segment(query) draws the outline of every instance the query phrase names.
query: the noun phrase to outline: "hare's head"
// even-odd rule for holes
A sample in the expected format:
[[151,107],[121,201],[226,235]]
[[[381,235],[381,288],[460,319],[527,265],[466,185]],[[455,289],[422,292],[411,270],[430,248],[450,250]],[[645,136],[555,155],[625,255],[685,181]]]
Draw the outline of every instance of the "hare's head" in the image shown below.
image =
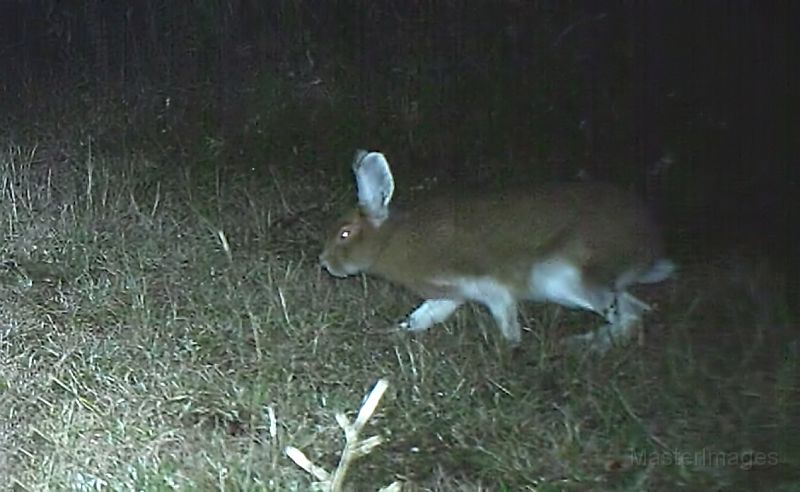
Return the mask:
[[358,150],[354,158],[353,166],[358,192],[358,207],[341,217],[326,238],[325,246],[319,257],[321,263],[332,275],[340,277],[357,274],[368,270],[380,253],[387,237],[385,223],[389,217],[389,205],[394,189],[394,181],[386,159],[382,153]]

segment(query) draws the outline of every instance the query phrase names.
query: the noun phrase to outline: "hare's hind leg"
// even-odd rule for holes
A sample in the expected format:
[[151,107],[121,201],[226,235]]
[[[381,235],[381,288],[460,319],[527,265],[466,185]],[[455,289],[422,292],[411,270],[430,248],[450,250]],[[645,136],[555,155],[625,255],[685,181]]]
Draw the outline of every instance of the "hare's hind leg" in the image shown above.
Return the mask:
[[616,343],[626,341],[634,332],[643,311],[648,310],[648,306],[623,290],[616,292],[611,288],[589,278],[582,269],[565,260],[559,259],[551,259],[535,265],[531,272],[530,281],[531,296],[535,300],[554,302],[569,307],[577,307],[596,312],[605,318],[608,323],[597,330],[571,337],[567,340],[568,344],[581,346],[597,352],[605,352]]
[[611,289],[595,286],[592,282],[588,282],[582,270],[568,261],[561,259],[550,259],[534,266],[531,271],[529,281],[530,299],[538,301],[553,302],[571,308],[580,308],[596,312],[604,316],[609,309],[614,303],[615,296]]

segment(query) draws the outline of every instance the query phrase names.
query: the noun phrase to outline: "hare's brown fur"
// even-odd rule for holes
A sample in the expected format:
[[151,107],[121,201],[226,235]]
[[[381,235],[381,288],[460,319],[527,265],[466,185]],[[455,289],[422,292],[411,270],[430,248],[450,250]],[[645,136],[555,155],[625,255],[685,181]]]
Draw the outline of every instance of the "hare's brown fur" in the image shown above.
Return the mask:
[[409,317],[410,329],[423,329],[445,318],[465,300],[487,304],[507,338],[517,338],[516,301],[528,299],[551,301],[593,310],[606,317],[617,332],[625,332],[647,307],[624,290],[632,283],[658,281],[671,273],[672,263],[663,259],[660,234],[642,203],[633,195],[606,184],[588,183],[554,184],[525,189],[484,192],[435,194],[402,207],[389,206],[395,186],[383,154],[358,154],[354,169],[359,182],[360,206],[337,222],[319,259],[333,275],[343,276],[362,272],[379,276],[413,290],[428,301]]

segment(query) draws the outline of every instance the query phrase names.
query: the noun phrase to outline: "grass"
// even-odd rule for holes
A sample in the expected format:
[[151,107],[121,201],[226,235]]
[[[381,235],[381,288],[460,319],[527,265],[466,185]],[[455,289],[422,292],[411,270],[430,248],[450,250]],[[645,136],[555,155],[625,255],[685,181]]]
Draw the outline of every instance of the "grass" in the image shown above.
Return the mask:
[[355,490],[375,490],[396,481],[406,490],[798,490],[800,486],[800,419],[800,340],[783,313],[780,281],[767,265],[742,258],[704,264],[685,257],[680,278],[642,293],[659,308],[649,318],[643,345],[614,351],[599,360],[571,355],[558,348],[559,337],[597,325],[594,316],[549,306],[526,306],[522,352],[508,352],[488,315],[479,308],[464,309],[445,325],[415,337],[391,328],[417,301],[409,294],[373,279],[335,280],[316,266],[320,235],[329,217],[328,203],[339,202],[343,185],[304,165],[301,156],[266,173],[190,173],[179,170],[152,173],[164,167],[134,153],[124,157],[78,150],[66,164],[42,158],[38,147],[13,147],[9,141],[0,155],[0,212],[4,235],[0,284],[0,472],[11,490],[308,490],[316,479],[292,462],[284,451],[291,445],[329,471],[340,461],[344,440],[336,415],[344,411],[351,422],[362,398],[379,378],[389,381],[388,391],[363,432],[383,442],[351,465],[346,484]]

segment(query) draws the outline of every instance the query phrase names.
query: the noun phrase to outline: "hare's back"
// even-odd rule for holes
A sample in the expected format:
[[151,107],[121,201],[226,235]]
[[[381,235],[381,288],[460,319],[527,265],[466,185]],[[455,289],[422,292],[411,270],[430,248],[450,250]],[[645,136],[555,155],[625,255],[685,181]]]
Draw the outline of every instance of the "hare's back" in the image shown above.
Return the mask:
[[438,268],[475,274],[481,274],[501,267],[517,269],[543,258],[558,254],[580,264],[624,259],[634,262],[647,261],[660,250],[658,234],[642,204],[635,196],[608,185],[576,183],[541,186],[533,188],[454,193],[434,196],[393,212],[393,237],[388,246],[390,257],[416,258],[421,268]]
[[529,252],[546,250],[564,241],[584,240],[587,247],[597,248],[643,244],[653,245],[659,242],[657,231],[643,203],[633,194],[607,184],[583,183],[567,183],[535,187],[456,194],[434,198],[415,211],[410,225],[428,240],[451,242],[482,250],[488,248],[508,252],[523,249]]

